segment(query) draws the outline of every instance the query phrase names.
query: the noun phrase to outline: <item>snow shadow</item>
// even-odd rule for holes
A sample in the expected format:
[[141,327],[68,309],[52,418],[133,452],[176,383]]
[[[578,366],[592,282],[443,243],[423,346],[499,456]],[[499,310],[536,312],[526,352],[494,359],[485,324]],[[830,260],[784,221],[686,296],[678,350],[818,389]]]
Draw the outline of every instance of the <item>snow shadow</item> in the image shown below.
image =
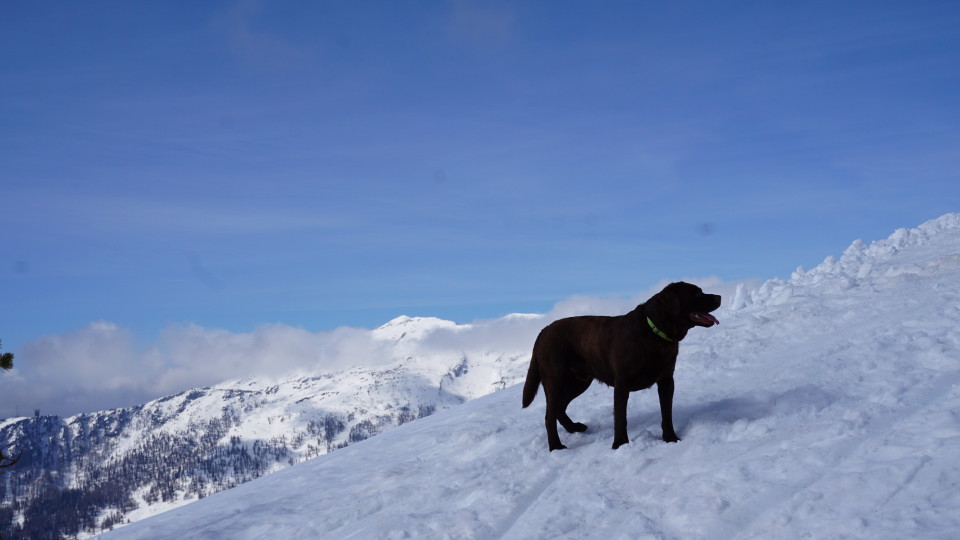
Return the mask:
[[[720,399],[698,404],[675,404],[673,413],[675,427],[681,439],[702,430],[714,432],[721,438],[736,439],[762,436],[773,429],[777,418],[796,416],[815,416],[844,397],[810,384],[766,395],[757,393]],[[598,391],[575,400],[571,405],[570,414],[573,419],[589,426],[588,432],[580,434],[560,433],[569,448],[613,438],[612,393]],[[628,413],[628,435],[634,443],[642,441],[652,442],[661,440],[661,415],[654,388],[632,393]]]
[[683,433],[705,424],[723,424],[732,425],[738,422],[754,422],[769,418],[788,416],[817,414],[837,401],[838,397],[815,385],[805,385],[771,395],[763,396],[750,395],[721,399],[704,404],[675,407],[674,416],[679,435],[683,438]]

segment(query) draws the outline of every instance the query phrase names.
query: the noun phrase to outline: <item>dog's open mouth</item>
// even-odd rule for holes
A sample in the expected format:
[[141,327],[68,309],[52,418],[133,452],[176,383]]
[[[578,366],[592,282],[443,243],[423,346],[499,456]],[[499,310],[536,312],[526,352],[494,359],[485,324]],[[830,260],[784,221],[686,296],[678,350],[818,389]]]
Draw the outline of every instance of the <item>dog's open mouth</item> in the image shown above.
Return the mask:
[[716,324],[719,324],[719,320],[711,314],[707,313],[696,312],[692,312],[689,316],[690,318],[695,324],[706,327],[710,327]]

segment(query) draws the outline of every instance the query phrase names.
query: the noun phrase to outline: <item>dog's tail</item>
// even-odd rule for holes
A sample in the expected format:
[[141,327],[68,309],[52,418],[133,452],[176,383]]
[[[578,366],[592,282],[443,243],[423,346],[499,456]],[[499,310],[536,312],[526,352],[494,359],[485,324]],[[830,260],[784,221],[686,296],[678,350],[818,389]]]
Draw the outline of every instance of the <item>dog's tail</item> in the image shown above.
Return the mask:
[[531,404],[537,394],[541,381],[541,377],[537,357],[537,348],[535,347],[532,355],[523,390],[522,403],[522,407],[525,408]]

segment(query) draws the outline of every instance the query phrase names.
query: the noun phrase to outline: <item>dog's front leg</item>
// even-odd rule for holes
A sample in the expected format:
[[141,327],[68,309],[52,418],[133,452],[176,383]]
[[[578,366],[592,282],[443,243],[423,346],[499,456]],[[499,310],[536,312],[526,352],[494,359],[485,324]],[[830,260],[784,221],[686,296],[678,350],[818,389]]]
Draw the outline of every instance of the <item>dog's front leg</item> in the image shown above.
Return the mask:
[[680,440],[676,433],[673,425],[672,412],[672,406],[674,391],[674,380],[672,374],[658,381],[657,386],[661,411],[663,439],[666,442],[677,442]]
[[616,449],[629,442],[627,432],[627,404],[629,396],[629,391],[624,383],[615,382],[614,389],[614,440],[612,448]]

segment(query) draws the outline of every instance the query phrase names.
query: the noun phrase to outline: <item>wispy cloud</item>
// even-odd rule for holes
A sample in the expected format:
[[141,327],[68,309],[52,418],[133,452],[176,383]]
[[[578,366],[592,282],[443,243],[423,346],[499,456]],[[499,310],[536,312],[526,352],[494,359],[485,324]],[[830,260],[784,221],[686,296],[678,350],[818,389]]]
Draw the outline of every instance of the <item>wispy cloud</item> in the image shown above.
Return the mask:
[[9,190],[4,199],[30,224],[56,223],[59,231],[84,232],[122,236],[141,235],[147,233],[186,233],[201,235],[249,234],[304,230],[342,230],[356,225],[356,218],[329,212],[301,211],[289,208],[279,209],[251,202],[238,203],[210,200],[190,200],[185,197],[168,200],[135,196],[82,193],[46,193],[41,190]]
[[226,44],[236,57],[246,63],[258,68],[266,68],[289,67],[305,59],[303,50],[277,33],[270,32],[257,22],[263,17],[265,3],[259,0],[243,0],[233,4],[213,21],[213,26],[222,31]]
[[517,14],[509,5],[497,5],[487,2],[479,2],[468,0],[458,0],[452,4],[449,16],[449,27],[450,35],[459,40],[463,40],[473,47],[479,49],[497,48],[509,44],[516,30]]

